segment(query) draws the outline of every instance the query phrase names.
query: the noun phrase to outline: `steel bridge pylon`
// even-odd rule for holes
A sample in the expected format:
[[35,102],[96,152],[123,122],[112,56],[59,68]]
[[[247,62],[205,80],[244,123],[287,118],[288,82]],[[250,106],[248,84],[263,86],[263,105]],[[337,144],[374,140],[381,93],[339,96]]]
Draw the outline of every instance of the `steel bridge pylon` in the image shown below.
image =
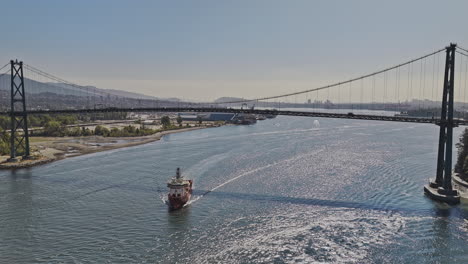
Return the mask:
[[10,149],[10,157],[9,161],[18,161],[17,155],[22,155],[24,159],[30,157],[28,122],[26,107],[26,102],[24,85],[23,66],[23,62],[21,62],[10,60],[11,68],[10,74],[11,90],[11,107],[10,116],[11,120]]
[[452,204],[456,204],[460,202],[460,198],[458,192],[452,188],[452,157],[453,135],[453,127],[457,126],[453,119],[454,97],[454,80],[455,62],[456,44],[451,44],[446,49],[446,59],[444,77],[442,100],[442,105],[440,121],[436,124],[440,126],[436,177],[435,180],[424,186],[424,190],[432,199]]

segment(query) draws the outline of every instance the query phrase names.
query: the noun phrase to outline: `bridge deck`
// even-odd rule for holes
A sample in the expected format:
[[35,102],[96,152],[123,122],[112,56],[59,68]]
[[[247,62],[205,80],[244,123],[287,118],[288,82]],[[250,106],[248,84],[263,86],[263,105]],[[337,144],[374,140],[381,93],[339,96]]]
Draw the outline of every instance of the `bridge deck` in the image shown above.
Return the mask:
[[[28,114],[63,114],[86,113],[124,112],[180,112],[203,113],[212,112],[235,113],[271,115],[297,116],[310,117],[333,118],[367,120],[382,121],[403,122],[418,123],[439,124],[441,120],[433,118],[425,118],[398,116],[389,116],[369,115],[349,113],[333,113],[315,112],[301,111],[279,110],[255,109],[218,108],[196,107],[152,107],[150,108],[111,108],[89,109],[48,110],[32,110],[25,112]],[[468,120],[458,119],[454,119],[454,126],[468,126]],[[2,115],[10,115],[10,112],[1,112]],[[19,115],[21,112],[14,113]]]

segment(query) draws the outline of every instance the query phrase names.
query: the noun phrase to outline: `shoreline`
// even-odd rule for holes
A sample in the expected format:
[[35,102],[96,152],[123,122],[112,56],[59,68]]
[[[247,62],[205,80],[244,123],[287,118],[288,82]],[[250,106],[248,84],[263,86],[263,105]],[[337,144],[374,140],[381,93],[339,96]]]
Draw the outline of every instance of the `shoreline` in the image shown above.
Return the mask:
[[196,130],[210,128],[219,126],[202,126],[200,127],[193,127],[170,130],[159,132],[151,135],[135,137],[105,137],[99,136],[77,137],[31,137],[31,147],[38,149],[31,154],[37,158],[26,159],[19,162],[7,162],[8,156],[1,156],[0,165],[0,170],[12,170],[32,167],[41,165],[64,159],[76,157],[99,152],[142,145],[160,140],[163,136],[171,134],[186,132]]
[[460,197],[460,201],[463,203],[468,203],[468,182],[461,178],[459,174],[458,173],[454,173],[452,177],[453,187],[454,189],[458,190]]

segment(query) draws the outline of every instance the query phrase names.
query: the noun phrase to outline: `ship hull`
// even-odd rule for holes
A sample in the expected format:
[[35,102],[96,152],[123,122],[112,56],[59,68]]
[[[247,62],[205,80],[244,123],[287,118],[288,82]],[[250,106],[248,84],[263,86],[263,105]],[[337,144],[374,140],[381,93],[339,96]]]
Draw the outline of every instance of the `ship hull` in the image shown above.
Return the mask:
[[181,208],[190,200],[191,196],[191,194],[189,194],[183,197],[173,197],[169,195],[168,194],[169,208],[172,210],[176,210]]

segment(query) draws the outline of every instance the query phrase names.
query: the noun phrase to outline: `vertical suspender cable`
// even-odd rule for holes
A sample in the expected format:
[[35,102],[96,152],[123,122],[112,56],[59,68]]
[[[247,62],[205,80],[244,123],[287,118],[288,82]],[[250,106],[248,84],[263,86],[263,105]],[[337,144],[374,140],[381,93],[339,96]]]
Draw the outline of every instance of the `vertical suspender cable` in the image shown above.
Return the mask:
[[423,109],[425,109],[425,102],[426,96],[425,98],[426,90],[426,86],[425,88],[426,80],[426,59],[424,59],[423,76],[422,94],[423,104]]
[[468,68],[468,58],[465,58],[466,62],[465,67],[465,79],[464,83],[465,81],[464,88],[464,101],[463,99],[465,106],[465,108],[467,103],[466,100],[466,95],[468,87],[467,84]]
[[386,102],[387,98],[387,72],[385,72],[384,75],[384,89],[383,98],[384,110],[388,109],[387,108],[387,100]]
[[[397,91],[398,75],[398,69],[399,68],[395,69],[395,76],[394,89],[394,94],[393,92],[394,99],[393,97],[394,104],[397,103]],[[390,107],[393,109],[391,109],[393,112],[394,107]]]
[[375,78],[376,78],[374,74],[372,82],[372,104],[375,104]]
[[420,80],[419,84],[420,84],[418,97],[419,101],[419,110],[421,110],[421,100],[422,88],[422,84],[423,68],[423,63],[421,60],[420,74],[419,78]]
[[360,82],[361,82],[360,87],[360,106],[361,110],[362,110],[364,106],[363,105],[363,79],[361,79]]
[[397,84],[397,96],[398,110],[400,113],[400,102],[401,104],[400,99],[400,68],[401,70],[400,66],[397,70],[398,71]]
[[410,87],[409,91],[410,95],[410,102],[413,102],[413,76],[414,78],[413,73],[414,73],[413,68],[413,64],[410,64],[411,68],[410,66],[410,74],[411,72],[410,77],[411,77],[410,80],[411,78],[410,83]]
[[436,83],[436,96],[441,93],[437,90],[441,88],[438,87],[442,87],[439,83],[440,67],[440,56],[442,55],[438,54],[437,55],[437,66]]
[[432,85],[431,92],[432,90],[431,95],[431,102],[432,104],[435,98],[434,97],[434,92],[435,84],[434,86],[435,76],[435,64],[436,58],[435,56],[431,59],[433,59],[433,64],[432,71],[433,69],[432,74],[433,72],[432,77]]
[[395,107],[394,107],[397,102],[397,91],[398,75],[398,69],[399,68],[395,69],[395,75],[394,90],[393,97],[394,95],[393,101],[394,101],[393,105],[394,105],[391,109],[393,111]]
[[407,103],[409,103],[410,97],[410,70],[411,64],[409,64],[407,70],[408,71],[407,78],[407,83],[406,98]]
[[[341,104],[340,98],[341,99],[340,93],[341,95],[341,88],[340,90],[341,86],[340,84],[337,89],[338,92],[337,97],[337,104],[341,105],[339,104]],[[337,107],[340,108],[340,106]]]
[[[462,58],[464,57],[460,56],[459,63],[459,79],[458,92],[457,94],[461,95],[462,89],[462,75],[463,69]],[[456,104],[456,102],[453,103]],[[459,104],[460,106],[460,101]],[[459,117],[460,119],[460,116]]]
[[318,108],[318,103],[319,93],[318,95],[319,91],[318,89],[316,92],[316,101],[315,99],[317,107],[315,108]]

